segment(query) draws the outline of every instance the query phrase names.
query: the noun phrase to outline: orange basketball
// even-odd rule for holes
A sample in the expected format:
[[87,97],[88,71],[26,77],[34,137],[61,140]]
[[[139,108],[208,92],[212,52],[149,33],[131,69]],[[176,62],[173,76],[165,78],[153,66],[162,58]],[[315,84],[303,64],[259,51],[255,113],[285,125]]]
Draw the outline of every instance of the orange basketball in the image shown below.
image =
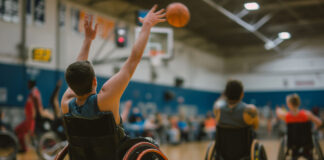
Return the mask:
[[190,13],[188,9],[184,4],[177,2],[173,3],[172,3],[167,6],[166,14],[167,20],[169,24],[175,27],[183,27],[188,24],[188,23],[190,19]]

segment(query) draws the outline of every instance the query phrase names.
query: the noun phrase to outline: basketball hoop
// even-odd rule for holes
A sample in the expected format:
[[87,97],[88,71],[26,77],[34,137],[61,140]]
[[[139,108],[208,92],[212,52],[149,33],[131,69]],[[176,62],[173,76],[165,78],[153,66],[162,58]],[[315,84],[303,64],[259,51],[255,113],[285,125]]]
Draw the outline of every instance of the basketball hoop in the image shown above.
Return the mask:
[[163,53],[164,52],[153,50],[150,51],[150,56],[149,56],[151,64],[153,65],[151,66],[157,67],[162,65]]

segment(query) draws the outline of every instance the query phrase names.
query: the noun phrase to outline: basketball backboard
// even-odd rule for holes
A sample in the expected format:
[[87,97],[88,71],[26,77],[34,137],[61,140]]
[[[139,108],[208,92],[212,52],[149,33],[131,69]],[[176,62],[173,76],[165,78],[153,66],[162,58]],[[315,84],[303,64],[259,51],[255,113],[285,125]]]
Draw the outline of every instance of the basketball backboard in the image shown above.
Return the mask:
[[[154,27],[151,29],[151,33],[146,47],[144,52],[143,57],[148,58],[156,56],[162,57],[160,58],[164,59],[169,59],[172,57],[173,53],[173,31],[171,28],[161,27]],[[137,39],[141,29],[141,27],[136,27],[135,30],[135,38]]]

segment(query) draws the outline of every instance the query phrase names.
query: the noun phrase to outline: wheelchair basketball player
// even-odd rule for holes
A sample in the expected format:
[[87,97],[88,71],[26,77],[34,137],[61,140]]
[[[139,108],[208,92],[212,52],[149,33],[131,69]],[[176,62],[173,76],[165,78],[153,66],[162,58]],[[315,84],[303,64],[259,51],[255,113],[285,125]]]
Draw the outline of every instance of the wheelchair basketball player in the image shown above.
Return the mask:
[[[135,70],[141,59],[150,34],[150,31],[153,26],[161,22],[166,22],[165,17],[164,8],[156,12],[157,6],[156,4],[147,14],[145,18],[138,18],[143,25],[138,38],[135,43],[131,53],[120,71],[109,79],[102,87],[98,94],[96,91],[97,82],[93,68],[88,59],[89,52],[92,41],[95,39],[98,26],[97,24],[92,29],[92,17],[86,16],[84,24],[85,33],[85,37],[81,51],[77,58],[77,61],[68,66],[65,73],[65,77],[68,84],[68,88],[62,97],[61,108],[64,115],[64,121],[67,133],[69,143],[68,150],[70,159],[89,159],[93,160],[100,159],[121,159],[121,157],[113,153],[126,150],[127,152],[123,159],[140,159],[144,157],[155,157],[152,159],[168,159],[159,151],[158,147],[147,141],[139,143],[142,140],[128,140],[121,125],[122,121],[120,117],[119,108],[120,99],[128,84]],[[106,136],[96,131],[104,128],[109,123],[111,127],[105,130]],[[120,148],[126,144],[129,146]],[[86,129],[91,127],[92,130]],[[150,155],[146,156],[148,152]],[[139,153],[139,155],[133,155]]]
[[217,127],[216,132],[216,136],[215,141],[210,144],[207,151],[205,160],[219,160],[223,159],[228,160],[237,160],[258,159],[263,160],[267,159],[266,154],[264,148],[261,144],[257,142],[256,137],[254,130],[258,128],[259,123],[258,112],[257,108],[252,104],[247,104],[242,101],[244,94],[243,86],[241,82],[237,80],[229,80],[226,85],[224,92],[221,98],[215,102],[214,111],[216,122]]
[[[278,157],[279,160],[285,160],[289,156],[294,160],[300,158],[298,157],[303,157],[309,160],[319,159],[323,159],[323,156],[321,148],[318,142],[317,137],[313,135],[313,127],[312,123],[315,125],[315,129],[317,129],[323,124],[322,120],[309,111],[304,109],[300,109],[301,102],[300,98],[298,94],[291,94],[286,97],[286,103],[289,110],[288,112],[282,108],[277,107],[276,112],[279,119],[284,120],[287,126],[287,131],[286,136],[282,139]],[[312,151],[315,149],[315,152]]]

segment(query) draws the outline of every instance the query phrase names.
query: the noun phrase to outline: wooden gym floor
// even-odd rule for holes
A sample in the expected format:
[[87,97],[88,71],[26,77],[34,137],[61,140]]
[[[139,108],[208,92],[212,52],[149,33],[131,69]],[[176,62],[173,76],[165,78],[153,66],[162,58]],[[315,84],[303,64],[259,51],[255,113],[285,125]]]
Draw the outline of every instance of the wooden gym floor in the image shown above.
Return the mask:
[[[168,156],[169,160],[203,160],[205,155],[206,150],[209,143],[210,142],[192,142],[190,143],[185,143],[178,145],[165,145],[161,146],[161,150]],[[276,160],[277,155],[279,147],[279,140],[261,140],[261,142],[265,147],[268,157],[269,160]],[[37,160],[38,158],[34,150],[30,149],[27,153],[23,155],[23,154],[18,155],[18,160]],[[322,150],[323,149],[324,143],[324,141],[321,141]]]

